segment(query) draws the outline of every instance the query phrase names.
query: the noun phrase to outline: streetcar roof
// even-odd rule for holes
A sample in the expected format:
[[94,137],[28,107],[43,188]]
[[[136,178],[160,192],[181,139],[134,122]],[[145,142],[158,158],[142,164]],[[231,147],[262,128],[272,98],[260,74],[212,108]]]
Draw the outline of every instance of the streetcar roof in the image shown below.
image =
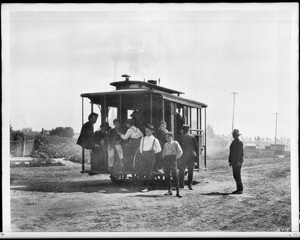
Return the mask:
[[79,96],[89,98],[92,102],[96,101],[105,96],[132,95],[136,94],[137,95],[152,93],[159,95],[164,99],[174,102],[192,107],[199,108],[206,107],[208,106],[204,103],[184,98],[172,94],[157,90],[141,89],[124,89],[120,90],[117,90],[108,92],[104,92],[84,93]]
[[160,86],[156,84],[149,82],[154,80],[148,80],[148,82],[134,80],[122,81],[114,82],[110,83],[110,85],[115,86],[117,91],[118,90],[132,88],[146,88],[152,90],[157,90],[168,93],[173,94],[184,94],[184,93],[179,91],[164,87]]

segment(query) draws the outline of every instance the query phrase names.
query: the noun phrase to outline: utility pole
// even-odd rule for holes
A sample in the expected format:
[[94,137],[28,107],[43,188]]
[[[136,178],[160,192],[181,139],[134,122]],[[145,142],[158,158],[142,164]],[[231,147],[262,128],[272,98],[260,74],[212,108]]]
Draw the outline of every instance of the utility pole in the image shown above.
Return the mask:
[[234,128],[234,115],[235,101],[235,95],[239,93],[236,92],[232,92],[231,94],[233,94],[233,108],[232,123],[232,132]]
[[276,117],[275,128],[275,149],[274,154],[275,152],[275,157],[276,157],[277,143],[277,117],[278,113],[275,113]]

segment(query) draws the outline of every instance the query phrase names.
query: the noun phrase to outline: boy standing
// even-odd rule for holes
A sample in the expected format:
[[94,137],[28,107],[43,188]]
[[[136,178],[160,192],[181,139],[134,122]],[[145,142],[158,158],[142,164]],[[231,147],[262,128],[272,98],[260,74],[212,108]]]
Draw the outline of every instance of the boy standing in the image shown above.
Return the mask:
[[178,197],[182,197],[179,192],[178,170],[177,167],[177,160],[182,156],[183,152],[178,142],[173,140],[172,137],[172,132],[166,132],[164,135],[167,142],[164,145],[162,156],[164,160],[165,165],[165,169],[166,179],[168,181],[169,185],[169,189],[167,193],[164,195],[172,195],[172,185],[170,173],[172,174],[172,177],[175,181],[177,193],[176,196]]

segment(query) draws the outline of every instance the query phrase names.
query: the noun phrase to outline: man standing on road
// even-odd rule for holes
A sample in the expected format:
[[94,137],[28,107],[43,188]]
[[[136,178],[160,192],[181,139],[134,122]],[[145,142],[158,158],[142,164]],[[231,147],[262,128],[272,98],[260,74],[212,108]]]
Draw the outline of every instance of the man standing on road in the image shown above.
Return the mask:
[[179,160],[179,186],[180,188],[184,188],[184,182],[185,170],[187,167],[188,171],[188,186],[189,190],[193,190],[192,186],[193,174],[194,167],[195,163],[195,158],[197,155],[198,148],[198,144],[196,138],[191,134],[189,132],[190,126],[185,124],[182,126],[183,132],[180,136],[178,141],[183,151],[183,155],[182,156]]
[[241,169],[243,161],[243,143],[239,140],[239,136],[240,134],[238,129],[234,129],[232,133],[232,135],[234,139],[231,144],[230,146],[229,161],[229,166],[232,166],[233,174],[233,176],[236,182],[237,190],[231,193],[236,194],[242,194],[243,190],[243,187],[241,177]]

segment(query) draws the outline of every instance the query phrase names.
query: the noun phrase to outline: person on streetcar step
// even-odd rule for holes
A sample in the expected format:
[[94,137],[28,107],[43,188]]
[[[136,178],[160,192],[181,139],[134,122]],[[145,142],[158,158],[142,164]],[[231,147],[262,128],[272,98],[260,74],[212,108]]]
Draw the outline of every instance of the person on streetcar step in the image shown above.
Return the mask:
[[190,129],[189,125],[184,124],[182,128],[183,132],[182,133],[179,137],[179,143],[182,148],[183,152],[183,154],[179,161],[179,186],[180,188],[184,188],[184,184],[185,170],[187,167],[188,171],[188,179],[187,184],[189,189],[193,191],[192,185],[193,177],[193,173],[195,162],[195,157],[197,156],[198,148],[198,144],[196,139],[193,135],[189,133],[189,129]]
[[[166,130],[167,124],[165,121],[161,121],[158,129],[155,131],[154,136],[158,139],[161,146],[162,148],[167,141],[164,135],[164,134],[168,132],[167,128]],[[164,163],[163,165],[163,163],[162,152],[160,152],[156,154],[156,157],[153,169],[155,170],[153,171],[159,171],[163,170]]]
[[108,122],[105,122],[101,124],[99,129],[94,133],[94,141],[101,146],[99,148],[92,150],[91,161],[91,170],[99,171],[100,170],[104,170],[104,171],[108,170],[108,164],[107,157],[108,153],[107,151],[108,137],[108,133],[110,129]]
[[98,114],[93,112],[88,116],[88,121],[85,123],[83,125],[81,129],[80,135],[77,141],[77,144],[86,149],[92,150],[93,149],[96,147],[99,147],[99,145],[96,145],[94,139],[94,125],[97,121],[98,117]]
[[135,155],[140,143],[140,139],[143,137],[143,133],[141,132],[139,128],[135,127],[133,119],[127,119],[126,122],[127,130],[125,134],[118,132],[119,136],[124,140],[127,140],[124,145],[123,148],[124,157],[126,161],[127,169],[128,167],[130,171],[133,167],[133,159]]
[[[118,119],[114,119],[113,122],[113,123],[115,127],[110,130],[108,134],[108,167],[111,172],[115,166],[119,163],[121,168],[124,166],[123,159],[123,149],[121,143],[122,139],[119,135],[118,132],[120,132],[120,123]],[[117,153],[117,154],[119,161],[115,161],[116,157],[115,154],[115,150]]]

